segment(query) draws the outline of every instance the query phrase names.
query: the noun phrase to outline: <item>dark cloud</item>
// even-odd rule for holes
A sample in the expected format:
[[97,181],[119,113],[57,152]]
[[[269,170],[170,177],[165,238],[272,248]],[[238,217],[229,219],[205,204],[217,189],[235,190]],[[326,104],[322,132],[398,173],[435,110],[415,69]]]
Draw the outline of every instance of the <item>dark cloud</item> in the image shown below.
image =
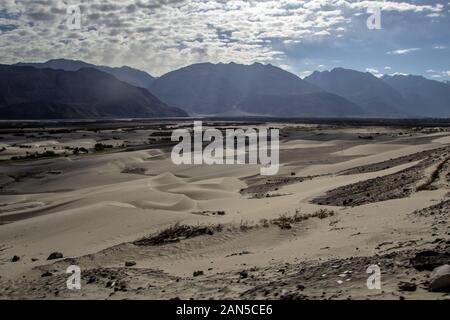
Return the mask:
[[32,12],[27,14],[32,20],[37,21],[54,21],[56,18],[57,17],[53,14],[48,12],[42,11],[38,12]]

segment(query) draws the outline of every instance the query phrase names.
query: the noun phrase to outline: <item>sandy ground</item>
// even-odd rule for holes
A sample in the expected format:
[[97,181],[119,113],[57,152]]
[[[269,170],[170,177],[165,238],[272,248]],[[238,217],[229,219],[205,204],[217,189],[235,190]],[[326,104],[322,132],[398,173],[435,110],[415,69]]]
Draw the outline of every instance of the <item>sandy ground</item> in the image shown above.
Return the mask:
[[[24,135],[4,134],[1,140],[0,187],[0,298],[75,299],[124,299],[220,298],[277,299],[395,299],[404,298],[447,299],[447,294],[428,292],[427,285],[430,270],[418,271],[410,261],[422,251],[433,249],[446,262],[450,237],[449,210],[445,205],[440,215],[419,214],[449,199],[449,178],[450,132],[428,133],[379,127],[361,128],[295,127],[278,124],[284,134],[281,149],[282,169],[277,177],[261,177],[258,166],[242,165],[191,165],[175,166],[170,159],[170,148],[145,145],[154,129],[82,131]],[[404,172],[416,175],[409,181],[408,191],[382,200],[374,196],[353,205],[323,205],[314,200],[338,190],[356,190],[369,181],[375,195],[400,187]],[[210,226],[213,231],[203,234],[178,237],[167,243],[138,245],[136,240],[156,235],[177,223],[195,227]],[[77,264],[82,269],[82,289],[74,292],[66,288],[66,267]],[[382,290],[369,290],[366,285],[368,266],[378,264],[382,273]],[[52,149],[56,155],[35,159],[9,159]],[[405,292],[397,287],[402,280],[418,285],[414,291]],[[50,261],[46,258],[53,252],[62,252],[65,258]],[[94,146],[99,143],[109,146],[106,150],[95,151]],[[325,208],[333,214],[323,217],[316,214]],[[74,154],[73,149],[83,147],[89,152]],[[281,216],[288,220],[283,226],[276,222]],[[418,154],[407,161],[394,159]],[[290,220],[285,217],[307,217],[303,219]],[[439,174],[432,179],[432,173],[437,170]],[[383,162],[377,170],[372,167]]]

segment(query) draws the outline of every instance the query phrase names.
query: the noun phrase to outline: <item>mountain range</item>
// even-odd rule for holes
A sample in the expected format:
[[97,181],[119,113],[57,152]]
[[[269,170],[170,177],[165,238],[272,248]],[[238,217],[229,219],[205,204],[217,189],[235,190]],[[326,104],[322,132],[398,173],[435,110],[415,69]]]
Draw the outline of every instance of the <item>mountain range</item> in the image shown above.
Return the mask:
[[372,117],[395,118],[422,117],[450,117],[450,84],[427,79],[421,76],[387,75],[379,78],[370,73],[341,68],[321,72],[317,71],[303,79],[289,72],[274,66],[255,63],[251,65],[202,63],[191,65],[155,78],[145,72],[128,67],[115,68],[90,64],[82,61],[59,59],[41,63],[21,63],[11,66],[0,66],[0,118],[100,118],[117,117],[132,118],[184,116],[188,115],[229,116],[317,117]]
[[24,67],[0,65],[0,119],[70,119],[125,118],[183,117],[188,115],[180,109],[168,106],[143,88],[136,87],[121,81],[111,75],[93,68],[86,68],[75,71],[69,71],[49,69],[39,69],[32,67]]
[[30,66],[41,69],[48,68],[57,70],[72,71],[77,71],[83,68],[92,68],[113,75],[118,79],[138,87],[147,88],[151,85],[155,78],[146,72],[126,66],[118,67],[99,66],[81,61],[77,60],[59,59],[54,59],[43,63],[19,63],[14,66]]
[[410,112],[404,108],[405,102],[401,94],[385,82],[370,73],[365,73],[347,69],[337,68],[331,71],[315,72],[304,79],[308,82],[318,86],[329,92],[336,94],[347,99],[360,106],[371,116],[386,117],[394,117],[411,116]]
[[150,91],[168,104],[177,106],[194,115],[213,115],[217,114],[226,115],[237,110],[257,115],[284,116],[310,116],[315,107],[320,106],[322,111],[321,115],[327,117],[334,112],[327,112],[334,108],[333,102],[339,105],[342,116],[357,116],[365,113],[359,107],[344,98],[326,92],[320,88],[301,79],[293,74],[271,65],[264,65],[257,63],[252,65],[202,63],[189,66],[169,73],[157,79],[150,87]]
[[407,75],[396,75],[394,76],[382,76],[384,81],[401,94],[411,114],[418,116],[429,117],[427,116],[438,117],[450,117],[450,84],[441,82],[429,80],[421,76]]

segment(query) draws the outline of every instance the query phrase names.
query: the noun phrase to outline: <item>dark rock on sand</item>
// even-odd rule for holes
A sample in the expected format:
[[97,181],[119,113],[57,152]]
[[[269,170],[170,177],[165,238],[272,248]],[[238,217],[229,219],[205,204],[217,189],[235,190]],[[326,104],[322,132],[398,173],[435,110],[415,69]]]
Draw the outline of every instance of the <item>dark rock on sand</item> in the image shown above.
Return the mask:
[[131,267],[136,265],[136,262],[134,261],[126,261],[125,264],[126,267]]
[[204,275],[204,272],[202,271],[194,271],[193,276],[196,277],[203,275]]
[[64,257],[62,253],[60,252],[54,252],[52,253],[51,253],[47,259],[47,260],[51,260],[62,259]]
[[248,272],[246,270],[242,270],[239,274],[242,279],[248,278]]
[[416,291],[417,287],[418,286],[414,283],[408,282],[400,282],[398,285],[399,290],[402,291],[412,292]]
[[16,255],[15,255],[11,258],[11,262],[18,262],[20,259],[20,257]]
[[91,284],[96,282],[97,281],[97,277],[95,276],[90,276],[87,281],[87,284]]
[[430,279],[429,290],[433,292],[450,292],[450,265],[444,265],[435,269],[431,275]]
[[416,270],[421,271],[432,271],[436,268],[442,265],[446,264],[450,264],[450,252],[439,252],[432,250],[425,250],[427,251],[418,252],[414,258],[410,259],[410,263]]

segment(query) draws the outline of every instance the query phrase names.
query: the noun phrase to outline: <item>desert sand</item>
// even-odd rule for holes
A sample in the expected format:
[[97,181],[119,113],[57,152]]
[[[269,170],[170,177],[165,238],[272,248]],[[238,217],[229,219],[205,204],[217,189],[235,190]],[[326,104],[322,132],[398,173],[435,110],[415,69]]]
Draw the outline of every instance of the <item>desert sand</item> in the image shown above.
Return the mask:
[[[24,133],[1,132],[0,154],[0,298],[7,299],[191,299],[449,299],[447,294],[428,291],[429,277],[434,265],[420,260],[423,252],[433,250],[435,265],[449,263],[450,227],[448,220],[450,212],[450,131],[442,129],[434,131],[409,128],[310,125],[274,123],[254,125],[280,128],[282,135],[280,154],[282,167],[277,177],[261,176],[257,165],[173,165],[167,136],[155,133],[180,126],[170,124],[121,128],[57,130],[31,128]],[[66,267],[77,264],[82,269],[82,290],[67,290]],[[366,284],[370,264],[381,268],[381,290],[369,290]],[[46,260],[52,252],[61,252],[64,257],[56,260]],[[222,123],[222,127],[248,127],[253,125],[234,123]],[[31,154],[43,154],[48,151],[53,153],[39,158],[26,158]],[[416,285],[415,290],[404,290],[402,282]],[[99,142],[107,147],[96,151]]]

